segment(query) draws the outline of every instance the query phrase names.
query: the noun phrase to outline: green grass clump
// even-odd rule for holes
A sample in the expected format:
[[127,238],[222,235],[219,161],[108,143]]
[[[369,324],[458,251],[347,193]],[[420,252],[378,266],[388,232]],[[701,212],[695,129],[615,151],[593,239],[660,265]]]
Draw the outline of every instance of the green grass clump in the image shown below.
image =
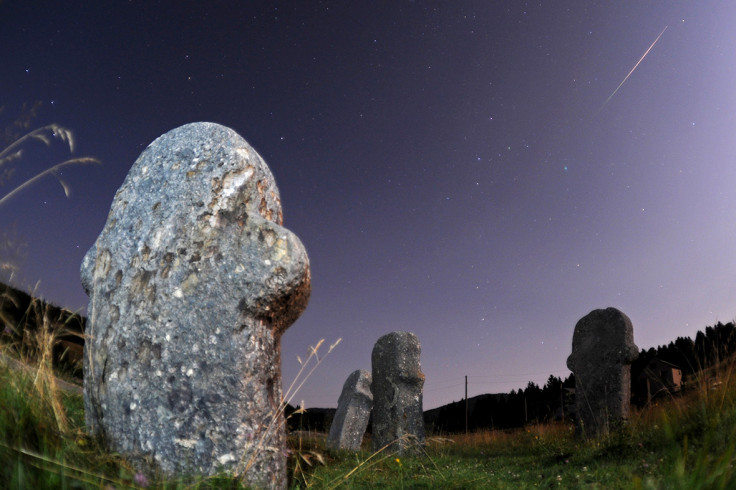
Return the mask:
[[300,465],[298,453],[294,458],[294,487],[303,488],[501,488],[670,488],[675,489],[736,488],[736,389],[731,373],[732,362],[719,369],[718,382],[698,380],[680,396],[662,399],[641,410],[634,412],[624,429],[601,438],[584,440],[575,437],[572,425],[560,423],[532,425],[512,431],[488,431],[428,438],[423,457],[364,452],[356,454],[332,453],[326,450],[320,439],[298,442],[307,453],[323,453],[324,464]]
[[7,358],[0,362],[0,457],[4,464],[0,465],[0,481],[6,482],[8,488],[67,488],[86,483],[96,487],[118,479],[106,472],[94,477],[88,473],[95,470],[93,461],[103,461],[97,456],[101,453],[94,443],[86,437],[81,429],[84,425],[83,401],[80,395],[65,394],[57,390],[54,394],[55,399],[49,398],[39,380],[43,375],[41,370],[29,371],[12,369]]
[[[85,434],[84,405],[81,389],[61,389],[59,379],[52,365],[52,356],[57,334],[61,329],[59,325],[53,325],[45,311],[40,313],[39,327],[31,339],[24,337],[24,345],[32,340],[34,347],[30,349],[11,343],[0,344],[0,462],[0,487],[9,489],[109,488],[243,488],[237,480],[227,475],[204,478],[164,478],[160,475],[149,475],[138,472],[121,456],[107,452],[99,442]],[[37,309],[35,304],[30,308]]]
[[[166,479],[158,475],[147,475],[137,472],[120,455],[107,453],[98,442],[86,435],[84,428],[84,412],[82,395],[56,391],[61,407],[56,407],[38,390],[38,372],[27,372],[11,367],[6,358],[0,358],[0,462],[0,479],[3,488],[13,489],[106,488],[225,488],[232,489],[243,488],[238,481],[226,475],[209,478],[189,479]],[[65,424],[60,423],[58,410],[63,410]]]
[[[370,452],[368,439],[364,443],[364,450],[356,454],[326,450],[324,434],[301,432],[290,434],[289,481],[290,488],[458,488],[629,488],[660,489],[736,488],[736,379],[733,375],[734,359],[702,372],[676,396],[658,399],[643,409],[632,412],[629,422],[621,430],[590,440],[576,438],[571,423],[532,424],[517,430],[480,431],[468,434],[430,434],[426,446],[418,448],[419,455],[396,454],[386,451]],[[119,455],[106,452],[102,444],[85,434],[83,398],[79,392],[63,391],[54,372],[52,354],[56,339],[54,326],[42,320],[33,340],[37,348],[23,351],[10,345],[0,347],[0,456],[0,480],[6,488],[243,488],[237,478],[225,475],[210,478],[186,479],[139,473]]]
[[[625,429],[600,438],[584,440],[575,437],[572,425],[567,423],[536,424],[515,430],[433,435],[429,437],[419,456],[393,454],[385,451],[369,452],[369,441],[365,441],[364,450],[356,454],[326,451],[324,434],[298,432],[290,436],[289,480],[291,488],[458,488],[632,488],[659,489],[736,488],[736,389],[731,372],[732,363],[725,363],[717,375],[691,383],[682,395],[656,401],[642,410],[634,411]],[[0,480],[9,488],[242,488],[236,479],[226,476],[196,480],[166,479],[156,475],[140,475],[120,456],[108,453],[84,432],[83,402],[80,394],[61,391],[43,372],[49,367],[37,362],[31,370],[24,371],[9,367],[8,360],[0,360],[0,459]]]

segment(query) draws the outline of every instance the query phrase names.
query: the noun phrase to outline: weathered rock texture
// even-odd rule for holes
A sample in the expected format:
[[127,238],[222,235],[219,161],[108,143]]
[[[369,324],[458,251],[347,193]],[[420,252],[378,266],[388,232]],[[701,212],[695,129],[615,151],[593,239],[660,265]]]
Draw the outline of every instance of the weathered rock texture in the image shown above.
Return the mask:
[[373,401],[371,390],[371,373],[364,370],[356,370],[348,376],[338,401],[338,406],[330,430],[327,441],[327,447],[335,450],[339,449],[357,452],[360,448],[370,417]]
[[632,322],[625,314],[614,308],[595,310],[579,320],[575,327],[573,338],[572,353],[567,360],[567,366],[575,374],[576,388],[576,405],[578,417],[577,432],[585,436],[593,436],[607,433],[627,420],[629,414],[631,393],[630,365],[638,356],[639,350],[634,343]]
[[421,347],[418,338],[411,332],[393,332],[378,339],[372,352],[372,379],[371,389],[373,397],[372,447],[375,452],[387,445],[390,451],[404,452],[408,449],[417,450],[425,441],[425,431],[423,417],[422,391],[425,377],[421,371],[420,360]]
[[213,123],[193,123],[174,129],[155,140],[138,158],[115,197],[104,229],[84,259],[81,270],[82,283],[90,298],[84,365],[84,397],[88,431],[103,438],[110,448],[126,455],[139,467],[157,467],[169,474],[195,473],[211,474],[220,469],[244,475],[246,483],[260,487],[284,487],[286,483],[285,437],[281,417],[280,337],[306,307],[310,290],[310,273],[307,253],[298,238],[283,226],[279,193],[268,167],[246,141],[231,129]]

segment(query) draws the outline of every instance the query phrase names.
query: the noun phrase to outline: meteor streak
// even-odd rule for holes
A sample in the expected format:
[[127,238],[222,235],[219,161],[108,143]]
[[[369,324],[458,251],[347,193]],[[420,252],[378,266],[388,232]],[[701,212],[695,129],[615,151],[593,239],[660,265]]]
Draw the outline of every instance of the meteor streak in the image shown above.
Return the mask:
[[619,85],[605,101],[602,105],[598,112],[600,112],[628,79],[635,70],[655,45],[666,30],[669,26],[665,26],[665,27],[660,33],[654,41],[644,53],[634,66]]

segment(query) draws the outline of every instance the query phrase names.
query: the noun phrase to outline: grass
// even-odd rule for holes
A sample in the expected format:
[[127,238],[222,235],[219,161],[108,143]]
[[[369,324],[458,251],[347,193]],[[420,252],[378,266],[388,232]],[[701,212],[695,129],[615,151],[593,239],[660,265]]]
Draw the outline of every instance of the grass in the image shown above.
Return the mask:
[[[484,431],[467,434],[440,434],[428,437],[423,456],[405,456],[382,451],[370,453],[370,441],[364,441],[364,450],[356,454],[327,451],[324,434],[299,432],[290,435],[289,478],[291,488],[646,488],[736,488],[736,385],[733,358],[692,380],[680,396],[661,399],[633,413],[625,429],[600,438],[588,440],[575,438],[572,423],[536,424],[512,431]],[[46,323],[34,333],[38,348],[21,359],[31,369],[13,370],[6,357],[0,359],[0,461],[0,479],[10,488],[243,488],[238,480],[227,475],[189,480],[138,474],[120,455],[110,454],[85,433],[82,395],[60,390],[49,358],[56,340],[54,326]],[[5,345],[6,355],[19,352]]]
[[[0,187],[3,187],[12,180],[17,169],[21,164],[27,149],[32,143],[39,142],[47,147],[51,147],[55,141],[59,141],[68,148],[69,153],[74,153],[76,146],[74,134],[70,129],[55,123],[50,124],[28,131],[32,121],[36,116],[42,102],[37,101],[30,108],[24,103],[22,112],[11,125],[6,127],[0,134]],[[0,208],[21,192],[47,176],[52,176],[59,182],[67,198],[71,195],[71,187],[61,176],[62,170],[70,166],[94,164],[102,164],[99,160],[93,157],[72,157],[48,167],[11,187],[4,195],[0,194]],[[0,234],[0,274],[13,276],[18,267],[18,257],[12,257],[18,254],[22,244],[17,242],[17,238],[8,234],[8,229]],[[6,107],[0,105],[0,115]]]
[[[31,142],[39,142],[47,147],[51,147],[53,141],[58,140],[67,146],[70,153],[74,153],[76,144],[73,132],[69,129],[55,123],[49,124],[38,128],[24,134],[17,132],[19,128],[28,129],[31,121],[41,103],[37,103],[30,112],[22,115],[13,123],[14,129],[6,129],[5,136],[11,136],[5,147],[0,149],[0,184],[9,179],[14,173],[13,165],[18,165],[23,158],[25,149]],[[68,198],[70,194],[70,186],[61,178],[60,171],[67,166],[101,163],[96,158],[88,157],[73,157],[49,167],[17,185],[5,195],[0,197],[0,206],[37,181],[49,175],[55,177],[62,187]],[[0,106],[0,112],[4,109]]]
[[718,372],[719,385],[703,379],[695,380],[681,397],[658,400],[642,410],[634,411],[626,428],[605,437],[584,441],[575,437],[572,423],[537,424],[511,431],[485,431],[459,435],[451,434],[428,438],[425,457],[407,457],[388,454],[372,454],[366,450],[358,454],[328,453],[320,439],[300,441],[302,450],[325,453],[326,465],[295,466],[294,486],[304,488],[335,488],[341,486],[356,488],[648,488],[736,488],[736,482],[736,388],[732,374],[734,364],[732,360],[722,364]]
[[[735,359],[729,359],[699,373],[676,397],[660,398],[643,409],[633,411],[625,429],[591,440],[576,439],[572,423],[534,424],[512,431],[483,431],[466,434],[436,434],[429,437],[422,456],[397,455],[384,450],[372,454],[369,440],[364,441],[364,450],[356,454],[327,451],[324,434],[296,432],[289,436],[289,483],[291,488],[633,488],[736,488],[736,396]],[[4,333],[0,359],[0,471],[0,480],[9,488],[244,488],[238,479],[227,475],[194,479],[168,479],[158,475],[140,474],[118,454],[111,454],[85,432],[82,394],[62,389],[52,361],[54,348],[66,325],[34,299],[26,313],[36,330],[24,330],[22,336]],[[316,345],[301,365],[307,377],[322,362]],[[284,403],[291,400],[303,382],[296,380],[286,392]],[[17,370],[10,358],[20,361],[26,368]]]
[[[69,130],[56,124],[51,124],[34,130],[22,136],[0,151],[0,171],[5,166],[11,163],[16,163],[23,155],[23,146],[32,141],[39,141],[48,147],[54,139],[59,139],[68,145],[69,150],[73,152],[75,148],[73,133]],[[0,198],[0,206],[12,198],[17,194],[37,181],[49,175],[54,176],[62,187],[67,198],[70,194],[70,187],[60,176],[60,170],[71,165],[92,164],[100,164],[99,160],[91,157],[78,157],[68,159],[44,170],[17,186]]]
[[[0,298],[0,325],[5,325],[0,337],[0,462],[0,481],[8,488],[139,488],[144,487],[167,488],[245,488],[239,478],[224,474],[212,477],[166,478],[159,474],[149,475],[139,473],[119,455],[108,453],[100,442],[88,436],[85,431],[83,398],[79,389],[61,389],[70,386],[59,377],[67,374],[56,371],[54,354],[61,335],[69,335],[63,319],[54,314],[53,308],[33,298],[19,324],[13,326],[11,317],[4,314],[3,302],[13,301],[12,293],[6,291]],[[339,339],[321,355],[322,341],[311,347],[294,382],[288,388],[278,411],[282,413],[304,382],[339,343]],[[257,445],[257,451],[244,454],[252,456],[238,469],[239,475],[246,475],[258,451],[268,447],[270,435],[281,429],[284,418],[274,413],[271,424]],[[300,455],[299,461],[323,461],[320,453],[305,451]]]
[[[335,488],[341,486],[356,488],[523,488],[532,487],[667,488],[729,488],[736,485],[734,473],[736,422],[736,389],[733,382],[733,361],[729,361],[692,382],[681,397],[660,400],[633,414],[626,430],[586,442],[574,438],[571,424],[540,424],[513,431],[488,431],[459,435],[448,434],[429,437],[425,457],[405,457],[383,452],[373,454],[366,450],[357,454],[331,453],[324,448],[324,437],[300,433],[290,438],[290,468],[292,488]],[[29,370],[12,369],[7,358],[0,359],[0,459],[0,479],[10,488],[83,488],[152,486],[163,488],[238,488],[238,482],[226,476],[196,481],[165,480],[153,475],[139,475],[119,455],[109,454],[85,434],[82,396],[60,390],[50,361],[57,331],[45,316],[33,338],[37,348],[26,350],[4,346],[5,355],[19,355]]]
[[[60,388],[61,381],[52,364],[53,352],[59,335],[65,332],[64,323],[58,323],[48,308],[44,308],[34,299],[25,315],[35,317],[36,331],[24,330],[21,337],[3,332],[0,347],[0,462],[0,480],[5,488],[15,489],[38,488],[137,488],[153,486],[157,488],[242,488],[237,481],[226,475],[209,478],[181,479],[165,479],[158,475],[142,475],[119,455],[106,452],[98,441],[88,436],[85,431],[83,398],[79,390],[64,390]],[[12,325],[5,328],[13,330]]]

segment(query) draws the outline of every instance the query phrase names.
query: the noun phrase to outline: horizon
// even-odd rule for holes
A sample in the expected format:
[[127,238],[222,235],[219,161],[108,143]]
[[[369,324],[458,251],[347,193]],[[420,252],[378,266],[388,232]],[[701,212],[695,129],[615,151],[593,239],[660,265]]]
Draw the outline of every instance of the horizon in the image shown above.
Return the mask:
[[[640,347],[639,351],[640,355],[651,350],[658,350],[672,344],[680,338],[685,338],[695,342],[698,333],[705,333],[707,329],[722,324],[722,321],[712,325],[706,325],[696,331],[695,335],[691,336],[680,336],[665,343],[647,347]],[[487,396],[506,396],[518,392],[524,391],[529,387],[529,383],[533,383],[540,389],[545,387],[547,383],[535,383],[530,380],[523,386],[503,392],[493,392],[481,393],[471,396],[467,396],[467,400],[469,401],[475,398]],[[462,397],[457,400],[453,400],[431,408],[423,407],[424,412],[433,410],[457,403],[463,402],[466,398]],[[33,299],[37,299],[54,307],[61,309],[66,309],[65,307],[48,302],[41,298],[34,297],[29,291],[21,291],[19,292],[27,294]],[[307,410],[335,410],[337,407],[337,399],[334,406],[307,407]],[[550,374],[545,381],[552,377],[560,379],[563,383],[575,374],[569,371],[567,376],[561,377]],[[67,309],[70,313],[81,316],[86,323],[87,317],[78,312],[75,312]],[[294,408],[300,408],[299,403],[287,403]],[[726,324],[736,325],[736,320],[732,320]],[[5,284],[16,291],[19,291],[12,286]],[[672,365],[681,369],[683,366]]]

